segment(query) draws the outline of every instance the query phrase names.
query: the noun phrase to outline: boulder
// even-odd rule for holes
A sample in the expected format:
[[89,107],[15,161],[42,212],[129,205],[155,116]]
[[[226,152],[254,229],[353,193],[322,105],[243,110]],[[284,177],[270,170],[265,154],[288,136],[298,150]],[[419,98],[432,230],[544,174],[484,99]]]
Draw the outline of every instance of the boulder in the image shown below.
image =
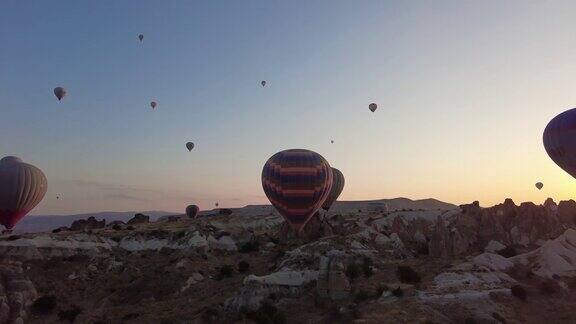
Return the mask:
[[95,217],[89,217],[88,219],[84,220],[83,219],[74,221],[70,227],[70,230],[75,231],[81,231],[97,229],[104,228],[105,226],[105,220],[98,221]]
[[150,221],[150,217],[140,213],[137,213],[133,218],[129,220],[127,224],[130,225],[142,224],[151,222]]

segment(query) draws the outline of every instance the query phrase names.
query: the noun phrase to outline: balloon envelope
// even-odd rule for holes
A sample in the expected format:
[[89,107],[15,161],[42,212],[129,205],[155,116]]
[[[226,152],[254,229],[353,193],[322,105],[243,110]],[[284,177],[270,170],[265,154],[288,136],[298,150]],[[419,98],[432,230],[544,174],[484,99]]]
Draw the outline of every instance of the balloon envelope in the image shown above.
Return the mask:
[[333,177],[333,180],[329,195],[328,196],[322,205],[322,208],[327,211],[329,210],[331,206],[337,199],[343,190],[345,182],[344,176],[343,176],[342,172],[335,168],[331,168]]
[[261,80],[261,85],[264,87],[265,86],[267,82],[263,80],[262,82]]
[[138,37],[140,41],[143,41],[144,35],[143,34],[139,34]]
[[544,146],[546,151],[552,160],[559,166],[573,177],[576,177],[576,108],[566,111],[556,116],[549,122],[544,131],[543,138]]
[[199,207],[196,205],[188,205],[186,209],[186,215],[190,218],[195,218],[197,215],[199,211]]
[[55,96],[57,97],[59,101],[63,98],[64,98],[67,92],[66,91],[63,87],[56,87],[53,92],[54,92]]
[[151,109],[155,109],[157,105],[158,104],[154,101],[153,100],[150,104],[150,106],[153,108]]
[[12,229],[14,225],[36,206],[43,198],[47,190],[47,179],[41,170],[36,167],[26,163],[16,157],[8,156],[0,160],[0,224],[4,225],[7,229]]
[[372,102],[369,106],[369,109],[373,112],[375,112],[377,108],[377,104],[373,103]]
[[320,155],[312,151],[301,149],[292,149],[279,152],[268,159],[262,170],[262,184],[264,192],[272,204],[290,225],[297,231],[301,231],[306,224],[321,206],[329,194],[332,183],[332,173],[329,163]]
[[186,143],[186,147],[190,152],[194,147],[194,143],[190,142],[188,142]]
[[541,190],[543,187],[543,183],[541,182],[537,182],[535,185],[537,189]]

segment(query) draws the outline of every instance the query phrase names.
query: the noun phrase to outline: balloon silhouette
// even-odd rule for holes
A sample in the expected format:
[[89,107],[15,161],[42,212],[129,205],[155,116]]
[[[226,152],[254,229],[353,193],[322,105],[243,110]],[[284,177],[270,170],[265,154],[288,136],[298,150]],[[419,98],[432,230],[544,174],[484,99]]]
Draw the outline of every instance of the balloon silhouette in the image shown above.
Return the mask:
[[329,195],[328,196],[322,205],[322,208],[327,211],[329,210],[331,206],[337,199],[343,190],[345,182],[344,176],[343,176],[342,172],[335,168],[331,168],[333,177],[333,180]]
[[262,170],[262,184],[264,192],[272,204],[284,218],[296,231],[300,232],[311,218],[318,210],[329,194],[332,183],[332,173],[329,163],[320,155],[312,151],[301,149],[291,149],[277,153],[268,159]]
[[138,37],[138,38],[140,41],[141,43],[143,41],[144,35],[143,34],[139,34]]
[[190,152],[194,147],[194,143],[190,142],[188,142],[186,143],[186,147]]
[[538,190],[541,190],[543,187],[544,186],[542,182],[537,182],[535,185]]
[[267,83],[267,82],[263,80],[262,82],[261,80],[261,84],[263,88]]
[[151,109],[155,109],[157,105],[157,102],[153,101],[150,103],[150,106],[153,108]]
[[372,110],[370,111],[375,112],[377,108],[377,104],[373,103],[372,102],[369,106],[369,110]]
[[53,91],[56,97],[57,97],[59,101],[66,96],[67,92],[66,91],[63,87],[56,87]]
[[576,177],[576,108],[566,111],[556,116],[549,122],[544,131],[543,138],[544,147],[551,159],[560,167],[573,177]]
[[199,207],[196,205],[188,205],[186,209],[186,215],[190,218],[195,218],[197,215],[199,211]]
[[4,225],[8,230],[12,229],[16,223],[35,207],[43,198],[47,190],[47,179],[41,170],[34,166],[23,162],[18,157],[8,156],[0,159],[0,224]]

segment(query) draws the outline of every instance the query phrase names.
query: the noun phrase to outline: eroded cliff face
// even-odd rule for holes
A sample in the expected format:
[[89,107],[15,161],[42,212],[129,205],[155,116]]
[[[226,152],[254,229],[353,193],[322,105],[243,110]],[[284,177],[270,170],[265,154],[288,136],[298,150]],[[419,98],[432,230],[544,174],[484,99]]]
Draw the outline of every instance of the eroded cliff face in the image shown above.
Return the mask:
[[530,202],[522,203],[519,207],[510,199],[506,199],[504,203],[482,209],[477,202],[461,206],[461,212],[450,217],[439,216],[434,225],[430,238],[430,254],[436,257],[447,258],[471,253],[475,251],[481,251],[492,241],[497,241],[509,247],[525,248],[539,246],[543,241],[559,237],[567,228],[576,228],[576,202],[572,200],[562,201],[557,205],[549,197],[543,205],[536,205]]
[[33,284],[24,273],[22,267],[22,263],[5,259],[0,260],[0,323],[24,323],[27,316],[27,310],[37,297],[37,293]]

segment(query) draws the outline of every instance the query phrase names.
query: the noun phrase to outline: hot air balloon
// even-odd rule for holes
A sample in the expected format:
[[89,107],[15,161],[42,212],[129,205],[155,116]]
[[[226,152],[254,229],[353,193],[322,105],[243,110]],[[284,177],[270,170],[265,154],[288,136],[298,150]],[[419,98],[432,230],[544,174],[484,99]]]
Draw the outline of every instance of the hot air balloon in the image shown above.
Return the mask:
[[333,177],[333,180],[329,195],[328,196],[322,205],[322,208],[327,211],[329,210],[331,206],[337,199],[343,190],[345,182],[344,176],[343,176],[342,172],[335,168],[331,168]]
[[318,210],[329,194],[332,183],[332,173],[329,163],[320,155],[312,151],[301,149],[291,149],[277,153],[268,159],[262,170],[262,184],[264,192],[272,204],[292,227],[296,231],[301,232],[305,225]]
[[377,104],[373,103],[372,102],[369,106],[369,110],[372,110],[370,111],[375,112],[377,108]]
[[218,207],[219,205],[218,201],[217,203],[216,201],[215,206]]
[[190,152],[194,147],[194,143],[190,142],[188,142],[186,143],[186,147]]
[[144,35],[143,34],[139,34],[138,37],[138,38],[140,41],[141,43],[143,41]]
[[556,116],[549,122],[544,131],[543,138],[544,146],[546,151],[552,160],[559,166],[573,177],[576,177],[576,108],[566,111]]
[[538,190],[541,190],[543,187],[544,186],[542,182],[537,182],[535,185]]
[[265,86],[267,82],[263,80],[262,82],[261,80],[261,84],[263,88]]
[[199,207],[196,205],[188,205],[186,209],[186,215],[190,218],[195,218],[197,215],[199,211]]
[[151,109],[155,109],[157,105],[157,102],[153,101],[150,103],[150,106],[153,108]]
[[47,179],[41,170],[34,166],[23,162],[19,158],[12,156],[8,156],[0,159],[0,224],[4,225],[6,229],[11,230],[17,222],[21,219],[37,205],[43,198],[47,190]]
[[331,144],[335,143],[334,142],[334,140],[331,140]]
[[66,96],[67,92],[66,91],[63,87],[56,87],[53,91],[56,97],[57,97],[59,101]]

